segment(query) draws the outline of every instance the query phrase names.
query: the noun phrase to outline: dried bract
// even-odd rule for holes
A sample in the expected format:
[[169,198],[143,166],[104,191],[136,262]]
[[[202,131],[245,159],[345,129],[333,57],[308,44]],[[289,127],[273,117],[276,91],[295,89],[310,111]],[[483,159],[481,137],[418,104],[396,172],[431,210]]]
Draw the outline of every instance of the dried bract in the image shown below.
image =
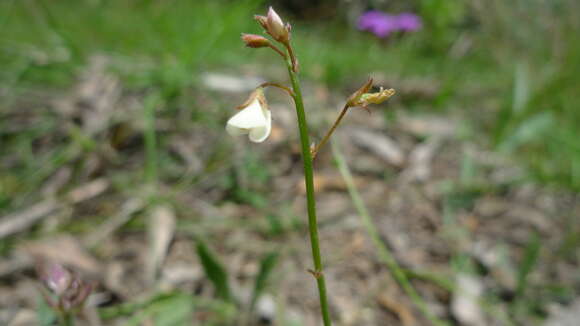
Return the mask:
[[362,86],[350,96],[347,100],[347,105],[350,107],[357,106],[357,104],[360,100],[362,96],[370,90],[372,86],[373,80],[372,78],[369,78],[366,83]]
[[247,34],[243,33],[241,37],[246,46],[253,48],[269,47],[270,45],[270,41],[266,38],[262,36],[253,34]]

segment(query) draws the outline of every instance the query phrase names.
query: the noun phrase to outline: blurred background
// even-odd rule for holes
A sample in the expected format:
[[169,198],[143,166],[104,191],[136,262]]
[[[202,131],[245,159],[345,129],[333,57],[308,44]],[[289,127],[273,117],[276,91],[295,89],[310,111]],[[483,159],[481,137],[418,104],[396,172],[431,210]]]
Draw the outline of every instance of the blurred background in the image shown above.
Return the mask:
[[[0,5],[0,325],[54,325],[56,316],[44,299],[34,267],[39,260],[61,263],[95,286],[79,325],[320,325],[317,292],[312,276],[299,142],[292,102],[275,89],[266,91],[273,117],[273,132],[262,145],[226,135],[224,124],[255,86],[265,81],[288,83],[285,68],[273,51],[243,47],[240,33],[263,33],[252,18],[272,5],[292,26],[313,142],[320,140],[348,96],[371,75],[376,85],[394,88],[398,93],[386,103],[363,110],[352,109],[335,135],[335,151],[324,147],[315,164],[321,239],[332,315],[336,325],[430,325],[392,276],[380,253],[387,247],[433,313],[453,325],[577,325],[580,317],[580,198],[580,73],[580,2],[572,0],[441,0],[309,1],[213,0],[1,0]],[[364,223],[336,163],[348,165],[373,224]],[[414,26],[396,28],[389,24],[400,15],[413,16]],[[379,232],[382,250],[370,241],[369,232]],[[380,19],[368,22],[368,12],[380,13]]]

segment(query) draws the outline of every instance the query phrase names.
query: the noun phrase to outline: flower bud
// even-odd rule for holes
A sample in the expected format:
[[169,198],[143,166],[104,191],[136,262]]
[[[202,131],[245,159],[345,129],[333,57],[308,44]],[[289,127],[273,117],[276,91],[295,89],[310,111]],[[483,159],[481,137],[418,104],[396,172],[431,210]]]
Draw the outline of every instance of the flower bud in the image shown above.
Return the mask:
[[270,41],[266,38],[259,35],[251,34],[247,34],[243,33],[241,37],[246,46],[253,48],[257,48],[266,47],[270,46]]
[[51,307],[63,311],[70,312],[81,309],[93,289],[93,285],[82,280],[80,276],[70,271],[60,264],[56,263],[39,261],[36,267],[39,278],[43,283],[46,289],[41,292]]
[[274,10],[272,7],[270,7],[267,16],[267,32],[277,41],[284,43],[288,42],[290,38],[289,30],[284,24],[284,23],[278,14]]
[[58,296],[59,296],[66,292],[73,281],[73,277],[71,273],[66,269],[62,265],[54,263],[42,263],[37,266],[37,272],[40,279],[46,287],[49,290]]
[[379,104],[383,102],[395,94],[394,89],[388,89],[384,90],[381,86],[379,92],[371,93],[367,93],[372,86],[372,79],[369,79],[361,88],[351,95],[347,101],[347,105],[350,107],[361,107],[366,108],[370,104]]
[[267,18],[266,16],[258,15],[254,15],[254,19],[261,25],[263,29],[267,31],[268,30],[267,23]]
[[388,99],[395,94],[395,90],[393,89],[387,89],[385,90],[381,87],[379,92],[371,93],[366,93],[362,95],[360,99],[356,104],[364,108],[370,104],[380,104]]

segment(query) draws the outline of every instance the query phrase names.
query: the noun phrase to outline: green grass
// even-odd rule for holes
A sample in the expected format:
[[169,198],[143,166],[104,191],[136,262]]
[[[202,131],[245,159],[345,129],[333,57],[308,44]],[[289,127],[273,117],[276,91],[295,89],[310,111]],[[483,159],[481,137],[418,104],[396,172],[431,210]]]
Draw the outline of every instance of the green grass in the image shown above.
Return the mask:
[[4,28],[0,30],[0,50],[3,66],[9,68],[3,70],[3,78],[19,74],[19,81],[59,84],[70,80],[76,69],[92,54],[110,55],[118,60],[120,72],[128,71],[137,75],[146,75],[151,66],[179,65],[193,76],[197,69],[227,62],[231,65],[240,63],[240,56],[230,51],[239,41],[240,31],[249,29],[253,24],[252,19],[240,19],[240,17],[250,17],[259,2],[255,0],[233,1],[226,6],[220,1],[184,1],[148,3],[144,1],[59,1],[32,0],[23,2],[7,1],[0,3]]

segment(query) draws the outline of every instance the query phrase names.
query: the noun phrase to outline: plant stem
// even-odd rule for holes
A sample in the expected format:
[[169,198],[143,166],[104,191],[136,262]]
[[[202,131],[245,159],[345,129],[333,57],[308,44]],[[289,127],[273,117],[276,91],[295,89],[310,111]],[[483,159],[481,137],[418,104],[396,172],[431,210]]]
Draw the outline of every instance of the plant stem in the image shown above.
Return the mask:
[[60,322],[61,326],[73,326],[75,325],[75,321],[74,316],[72,313],[66,312],[62,312],[64,313],[60,314]]
[[320,250],[315,201],[313,177],[313,164],[310,149],[310,144],[308,128],[301,91],[300,84],[291,59],[287,59],[286,62],[288,71],[291,81],[294,94],[294,99],[296,110],[301,143],[302,156],[303,160],[306,191],[309,230],[314,268],[313,274],[316,279],[318,287],[322,318],[325,326],[330,326],[331,323],[326,291],[326,286]]
[[272,44],[269,44],[268,46],[280,55],[282,56],[282,58],[286,59],[286,54],[281,50],[279,48]]
[[298,69],[297,60],[293,51],[293,49],[290,43],[285,43],[287,44],[284,44],[287,49],[291,62],[291,67],[292,71],[296,74],[298,73]]
[[432,314],[425,302],[412,285],[403,270],[398,263],[389,249],[382,241],[375,225],[354,183],[352,176],[343,156],[337,144],[333,141],[331,143],[334,156],[339,170],[346,184],[348,191],[355,206],[370,237],[372,242],[378,251],[379,257],[387,266],[393,276],[407,295],[426,318],[430,320],[433,325],[440,326],[447,326],[448,324]]
[[278,88],[284,91],[290,96],[293,98],[294,98],[294,94],[292,90],[289,88],[280,84],[271,82],[266,82],[261,84],[258,86],[263,88],[269,86]]
[[330,129],[321,141],[314,149],[312,153],[313,160],[315,158],[320,148],[326,144],[330,138],[330,137],[338,126],[350,107],[347,103],[345,105],[340,113],[338,117]]

